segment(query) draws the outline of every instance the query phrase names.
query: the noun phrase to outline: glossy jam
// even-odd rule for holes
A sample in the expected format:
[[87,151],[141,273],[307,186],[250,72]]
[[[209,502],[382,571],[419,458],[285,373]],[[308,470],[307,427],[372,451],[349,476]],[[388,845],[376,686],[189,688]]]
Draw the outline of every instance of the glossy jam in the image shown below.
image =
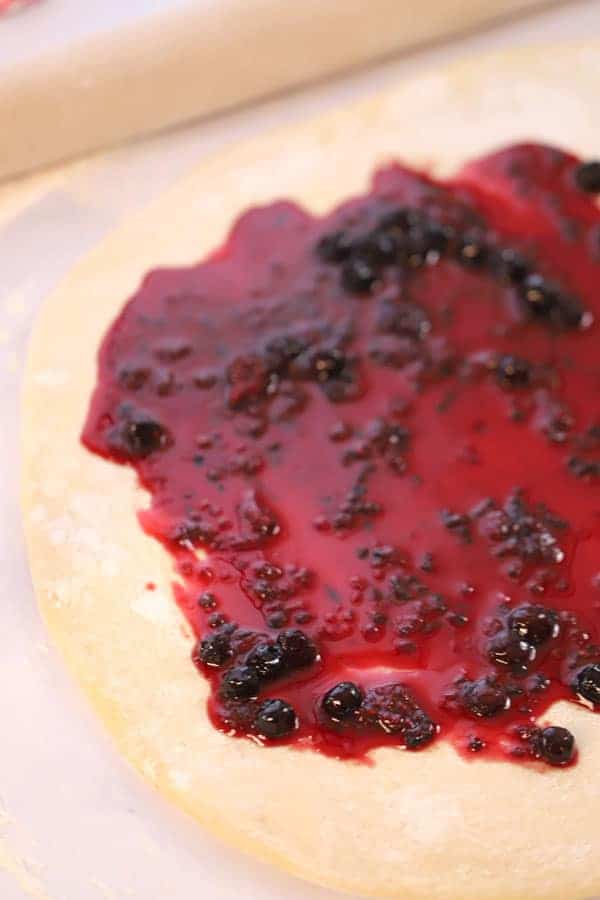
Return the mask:
[[[600,414],[600,215],[592,199],[575,185],[576,159],[557,150],[530,145],[513,147],[468,165],[454,181],[440,183],[395,164],[375,174],[370,193],[350,200],[321,220],[288,201],[249,211],[238,220],[223,247],[194,267],[151,271],[106,336],[99,353],[98,381],[82,436],[86,447],[110,460],[134,466],[150,500],[139,516],[142,527],[169,549],[179,576],[175,596],[199,639],[231,622],[251,632],[222,666],[199,665],[212,687],[210,710],[215,725],[237,734],[254,733],[255,705],[270,697],[286,700],[297,714],[298,726],[285,740],[335,756],[362,758],[377,745],[407,746],[406,734],[364,721],[333,722],[323,714],[322,698],[336,683],[351,681],[362,689],[400,683],[436,726],[435,734],[474,758],[532,759],[532,728],[559,697],[579,702],[572,685],[583,665],[600,661],[600,522]],[[221,679],[263,635],[270,641],[287,628],[299,628],[315,641],[319,661],[261,686],[258,701],[233,706],[222,696]],[[525,651],[521,670],[501,647],[516,608],[541,605],[551,621],[540,644]],[[407,211],[412,243],[400,252],[384,243],[372,272],[347,251],[388,221],[386,239],[399,233],[393,219]],[[505,266],[521,256],[543,286],[551,281],[568,301],[563,318],[540,307],[535,278],[525,296],[522,272]],[[498,694],[482,715],[471,686],[487,678]],[[447,228],[437,247],[435,234],[419,252],[421,222]]]

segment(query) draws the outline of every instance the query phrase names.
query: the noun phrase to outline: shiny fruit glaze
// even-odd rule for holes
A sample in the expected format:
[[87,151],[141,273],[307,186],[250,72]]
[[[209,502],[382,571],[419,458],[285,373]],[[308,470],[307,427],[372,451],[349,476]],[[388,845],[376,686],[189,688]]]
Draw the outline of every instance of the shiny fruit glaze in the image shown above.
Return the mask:
[[442,182],[395,164],[376,173],[368,194],[351,199],[322,219],[283,201],[243,214],[220,249],[198,266],[151,271],[104,338],[99,356],[98,380],[83,433],[85,447],[109,460],[133,466],[151,501],[138,515],[143,528],[169,550],[177,573],[176,598],[198,638],[191,658],[210,683],[209,713],[216,727],[270,745],[284,742],[345,758],[368,759],[369,750],[386,744],[415,751],[444,738],[468,756],[565,765],[576,759],[575,737],[544,714],[557,699],[600,706],[600,217],[593,198],[595,168],[548,146],[517,145],[470,164],[452,181]]

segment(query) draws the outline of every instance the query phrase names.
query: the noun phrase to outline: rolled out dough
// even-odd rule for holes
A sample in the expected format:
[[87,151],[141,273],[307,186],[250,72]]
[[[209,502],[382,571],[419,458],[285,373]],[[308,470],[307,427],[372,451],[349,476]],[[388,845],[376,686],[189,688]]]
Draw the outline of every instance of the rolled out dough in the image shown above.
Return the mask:
[[264,750],[245,740],[233,740],[212,729],[204,710],[206,687],[189,660],[191,636],[171,597],[171,561],[158,544],[141,533],[134,511],[146,502],[129,470],[103,461],[82,449],[78,437],[95,377],[95,353],[103,333],[149,267],[193,262],[221,242],[235,214],[249,205],[288,195],[318,212],[365,185],[372,166],[394,155],[419,164],[435,161],[438,173],[509,140],[532,138],[567,144],[582,153],[598,152],[597,87],[600,76],[600,44],[488,57],[403,84],[376,99],[223,152],[112,236],[80,263],[44,306],[32,339],[23,395],[23,509],[35,587],[48,628],[74,674],[129,761],[165,795],[227,841],[312,881],[354,892],[413,900],[580,900],[600,893],[600,776],[600,720],[571,704],[562,704],[559,722],[576,730],[581,751],[580,764],[569,770],[539,772],[507,764],[465,761],[444,743],[417,755],[382,748],[369,768],[283,747]]

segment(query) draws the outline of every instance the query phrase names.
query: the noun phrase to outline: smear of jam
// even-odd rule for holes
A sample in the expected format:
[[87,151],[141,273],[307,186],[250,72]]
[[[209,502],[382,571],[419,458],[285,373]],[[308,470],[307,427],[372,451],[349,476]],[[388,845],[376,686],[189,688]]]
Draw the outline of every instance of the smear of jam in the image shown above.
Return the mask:
[[282,201],[243,214],[220,249],[198,266],[151,271],[109,331],[100,349],[98,379],[82,438],[87,448],[112,461],[133,466],[151,501],[139,516],[143,528],[167,547],[177,572],[176,599],[199,639],[191,657],[211,685],[210,716],[218,728],[268,743],[288,742],[340,757],[362,759],[378,745],[418,749],[445,738],[469,756],[567,764],[576,758],[575,736],[544,714],[558,698],[600,708],[600,341],[600,213],[593,199],[595,166],[550,147],[517,145],[468,165],[453,181],[442,182],[395,164],[378,172],[368,194],[351,199],[322,219]]

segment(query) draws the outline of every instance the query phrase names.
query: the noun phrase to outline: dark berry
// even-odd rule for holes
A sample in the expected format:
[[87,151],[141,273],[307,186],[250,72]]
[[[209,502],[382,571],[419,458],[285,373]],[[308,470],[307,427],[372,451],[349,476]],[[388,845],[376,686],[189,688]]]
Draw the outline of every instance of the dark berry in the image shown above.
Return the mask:
[[357,256],[363,259],[374,267],[388,264],[394,261],[397,257],[399,249],[399,243],[394,234],[381,230],[376,230],[356,247]]
[[556,726],[550,726],[543,729],[540,733],[536,742],[537,746],[536,748],[543,759],[552,765],[561,766],[568,764],[572,760],[575,749],[575,741],[571,732],[564,727]]
[[530,312],[537,316],[548,316],[556,307],[559,301],[559,296],[557,290],[550,284],[539,273],[533,273],[525,277],[521,287],[521,292],[524,300]]
[[305,667],[313,664],[317,659],[319,654],[316,645],[307,634],[299,629],[290,629],[280,633],[277,639],[277,644],[280,649],[284,666],[289,670],[293,670]]
[[167,430],[159,423],[149,418],[140,418],[123,424],[121,431],[121,437],[127,451],[132,457],[140,459],[145,458],[154,452],[166,448],[169,443],[169,436]]
[[[446,251],[453,236],[453,231],[437,223],[429,222],[423,222],[411,227],[408,233],[406,249],[409,263],[413,266],[421,265],[427,260],[436,261],[439,256]],[[430,254],[437,254],[432,258]]]
[[369,292],[377,278],[377,274],[372,265],[362,257],[358,256],[352,256],[344,265],[342,269],[342,285],[345,290],[354,294],[365,294]]
[[595,663],[586,666],[580,670],[576,677],[573,687],[576,694],[581,698],[596,706],[600,706],[600,663]]
[[232,657],[231,634],[227,631],[216,631],[215,633],[207,635],[199,641],[194,651],[194,659],[203,664],[212,667],[221,667]]
[[459,261],[465,265],[473,267],[477,267],[483,265],[487,259],[488,251],[487,247],[481,235],[477,233],[469,233],[462,236],[458,243],[457,252]]
[[322,705],[324,712],[331,721],[338,723],[352,717],[356,710],[358,710],[362,702],[363,696],[361,689],[354,682],[341,682],[336,685],[325,694]]
[[315,354],[312,360],[312,364],[314,375],[317,381],[323,383],[339,376],[344,368],[346,360],[344,354],[339,350],[333,349],[327,351],[323,350]]
[[453,229],[436,222],[430,222],[424,226],[423,232],[425,244],[428,251],[433,251],[442,254],[448,249],[450,243],[455,237]]
[[498,360],[496,366],[496,377],[501,384],[508,387],[525,387],[529,385],[531,380],[531,365],[527,360],[513,355],[503,355]]
[[489,718],[499,714],[510,707],[510,698],[505,688],[490,678],[483,677],[474,681],[464,683],[461,687],[460,696],[462,703],[467,711],[476,717]]
[[343,261],[349,256],[352,249],[352,242],[350,236],[345,232],[341,230],[324,236],[319,240],[316,249],[318,255],[324,262],[333,263],[338,263]]
[[285,666],[281,647],[275,643],[261,643],[256,646],[247,657],[246,664],[252,668],[257,672],[261,679],[268,680],[279,677],[283,674]]
[[273,739],[284,737],[293,732],[297,726],[297,716],[292,706],[281,699],[271,699],[264,702],[261,706],[254,722],[255,731],[260,735],[266,738]]
[[399,230],[404,231],[417,224],[422,221],[422,214],[416,209],[405,207],[399,207],[384,214],[379,221],[380,228],[387,230]]
[[508,621],[510,631],[529,644],[537,647],[558,636],[560,630],[557,615],[553,610],[537,605],[525,605],[514,610],[510,615]]
[[200,595],[198,601],[199,605],[204,609],[215,609],[217,605],[217,600],[215,596],[212,592],[206,591]]
[[501,634],[492,639],[489,645],[488,652],[489,657],[495,664],[508,668],[514,676],[522,676],[528,673],[530,666],[536,655],[536,650],[534,646],[519,638],[518,634]]
[[581,190],[587,193],[600,193],[600,161],[595,160],[579,164],[575,170],[574,176],[577,187]]
[[221,682],[221,694],[225,699],[234,700],[244,700],[253,698],[257,696],[260,688],[260,679],[258,674],[254,669],[249,666],[239,666],[233,668],[225,674]]
[[529,266],[526,260],[519,252],[509,248],[505,248],[499,251],[496,260],[496,264],[498,272],[502,277],[513,284],[520,284],[529,273]]

